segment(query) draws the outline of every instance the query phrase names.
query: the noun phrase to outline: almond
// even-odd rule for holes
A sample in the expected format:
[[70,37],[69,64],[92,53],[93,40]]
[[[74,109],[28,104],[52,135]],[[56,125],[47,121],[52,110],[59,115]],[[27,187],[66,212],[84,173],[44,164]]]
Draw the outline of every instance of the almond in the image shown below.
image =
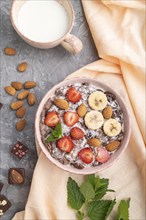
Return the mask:
[[106,149],[109,151],[113,151],[117,149],[120,145],[120,141],[113,141],[111,142],[106,145]]
[[17,66],[17,70],[20,72],[22,72],[26,71],[27,67],[28,69],[28,64],[25,62],[22,63]]
[[21,82],[13,82],[12,81],[11,86],[17,90],[21,90],[22,88],[23,87]]
[[19,184],[23,183],[24,179],[21,173],[18,171],[14,169],[13,168],[10,172],[10,177],[13,183],[18,184]]
[[12,96],[14,96],[16,94],[16,90],[11,86],[7,86],[4,88],[7,93]]
[[26,120],[24,119],[19,120],[16,124],[16,130],[18,131],[22,131],[24,128],[26,124]]
[[11,105],[11,109],[13,110],[17,110],[21,107],[23,106],[23,101],[14,101],[16,102],[12,102]]
[[78,107],[77,112],[80,117],[84,117],[85,116],[87,111],[86,107],[83,103]]
[[27,91],[29,90],[26,90],[22,91],[22,92],[18,94],[17,98],[20,100],[25,99],[27,96],[29,92]]
[[53,101],[55,105],[61,109],[66,110],[68,109],[69,105],[69,104],[66,100],[62,99],[56,99]]
[[12,56],[16,54],[16,50],[15,49],[10,47],[6,47],[4,50],[4,53],[7,55]]
[[36,100],[34,93],[29,93],[28,96],[27,100],[29,105],[31,106],[35,104]]
[[30,89],[35,87],[36,86],[36,82],[32,81],[28,81],[24,83],[24,88],[26,89]]
[[96,147],[102,146],[101,145],[101,141],[97,138],[90,138],[92,139],[88,139],[87,143],[91,146]]
[[18,118],[22,118],[25,114],[26,112],[26,108],[23,106],[16,111],[16,115]]
[[103,111],[102,113],[104,118],[107,119],[111,118],[112,116],[113,110],[112,112],[112,107],[111,106],[107,106]]

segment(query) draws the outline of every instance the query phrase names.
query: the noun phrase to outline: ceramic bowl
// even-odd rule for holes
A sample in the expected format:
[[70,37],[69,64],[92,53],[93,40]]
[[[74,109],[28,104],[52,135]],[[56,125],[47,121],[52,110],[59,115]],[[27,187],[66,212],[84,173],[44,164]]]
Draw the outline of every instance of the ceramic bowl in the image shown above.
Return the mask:
[[[86,78],[73,78],[75,79],[66,80],[53,87],[43,98],[39,106],[36,114],[35,125],[35,135],[38,143],[41,149],[49,160],[54,164],[62,169],[72,173],[80,174],[84,174],[83,175],[96,173],[106,169],[115,164],[115,163],[121,156],[125,150],[127,148],[130,137],[131,129],[130,121],[130,117],[126,105],[119,94],[112,89],[106,85],[98,81]],[[86,82],[102,89],[108,91],[112,93],[116,96],[116,100],[117,100],[120,107],[123,112],[124,118],[124,137],[119,148],[111,157],[107,162],[95,167],[91,167],[80,169],[78,169],[70,165],[64,165],[57,160],[53,158],[46,147],[43,143],[41,139],[40,126],[40,119],[42,111],[44,107],[44,106],[48,100],[50,98],[53,96],[56,89],[62,86],[66,86],[70,84],[79,83],[84,83]]]

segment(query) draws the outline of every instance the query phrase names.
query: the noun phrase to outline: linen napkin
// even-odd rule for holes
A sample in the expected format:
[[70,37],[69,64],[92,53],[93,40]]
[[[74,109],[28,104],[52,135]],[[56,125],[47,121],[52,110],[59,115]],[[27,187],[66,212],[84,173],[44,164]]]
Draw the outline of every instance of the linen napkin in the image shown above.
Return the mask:
[[[145,53],[144,34],[145,28],[144,23],[145,9],[144,1],[126,1],[111,0],[107,1],[93,0],[83,0],[82,2],[87,20],[96,46],[99,54],[102,59],[83,68],[68,76],[68,78],[81,77],[93,78],[110,86],[120,94],[124,99],[128,107],[131,116],[132,126],[132,132],[130,141],[127,149],[118,161],[111,167],[106,170],[99,173],[100,177],[110,178],[110,188],[116,189],[116,196],[117,200],[131,198],[130,207],[130,220],[142,220],[146,219],[145,206],[145,188],[144,184],[145,174],[145,167],[144,124],[145,126],[144,93],[145,86],[144,82],[145,66],[144,59]],[[26,204],[25,211],[17,213],[12,220],[76,220],[74,211],[67,206],[67,197],[66,186],[69,175],[80,184],[85,176],[71,174],[60,169],[51,163],[40,150],[36,140],[39,157],[35,168],[28,200]],[[110,219],[114,220],[114,212]]]

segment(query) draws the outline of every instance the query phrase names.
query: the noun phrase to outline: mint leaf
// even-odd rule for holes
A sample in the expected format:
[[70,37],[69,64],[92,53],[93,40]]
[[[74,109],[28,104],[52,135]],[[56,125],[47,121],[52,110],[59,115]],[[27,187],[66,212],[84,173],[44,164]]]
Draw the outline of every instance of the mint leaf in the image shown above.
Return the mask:
[[76,210],[79,210],[82,206],[84,202],[84,198],[80,191],[78,184],[70,177],[69,178],[67,184],[67,199],[68,203],[70,206],[72,208]]
[[89,175],[87,177],[87,181],[91,182],[90,183],[93,187],[94,189],[95,187],[95,178],[96,178],[94,174]]
[[62,127],[60,122],[56,125],[55,130],[60,134],[62,134]]
[[95,200],[99,200],[100,199],[105,195],[106,195],[106,194],[108,191],[109,180],[108,179],[104,179],[103,177],[103,179],[99,179],[99,178],[100,177],[96,178],[95,183]]
[[89,203],[87,209],[87,213],[88,217],[92,220],[97,220],[97,219],[101,220],[105,220],[110,212],[112,207],[113,207],[113,202],[114,204],[113,200],[97,200],[99,201],[91,202]]
[[62,137],[62,127],[60,121],[53,130],[52,128],[51,134],[47,137],[46,142],[47,143],[55,141]]
[[90,201],[89,200],[94,198],[95,194],[94,188],[93,187],[90,182],[86,182],[88,181],[84,182],[80,187],[80,190],[84,197],[86,201]]
[[115,198],[114,200],[111,200],[110,207],[109,205],[108,209],[105,219],[107,219],[107,218],[111,212],[113,208],[116,203],[116,202]]
[[129,211],[130,203],[130,199],[126,200],[121,200],[121,201],[118,208],[118,215],[117,220],[129,220]]

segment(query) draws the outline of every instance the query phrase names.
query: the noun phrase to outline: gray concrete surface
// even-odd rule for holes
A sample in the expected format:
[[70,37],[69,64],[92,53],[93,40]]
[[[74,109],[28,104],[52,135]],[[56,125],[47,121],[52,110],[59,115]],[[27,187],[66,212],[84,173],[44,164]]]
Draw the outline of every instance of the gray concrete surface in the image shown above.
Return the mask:
[[[36,49],[26,44],[17,34],[14,30],[10,22],[9,15],[12,0],[0,0],[0,24],[1,36],[0,40],[1,52],[0,56],[1,94],[0,100],[3,104],[3,107],[0,111],[0,147],[1,151],[0,174],[0,178],[4,185],[2,192],[11,202],[12,206],[1,219],[8,220],[18,211],[23,210],[28,196],[32,177],[37,158],[35,147],[34,134],[34,129],[33,131],[35,114],[40,101],[46,92],[54,85],[63,80],[66,76],[87,64],[99,59],[87,24],[85,19],[80,0],[72,0],[73,5],[76,17],[76,21],[72,33],[78,36],[82,41],[84,45],[83,51],[78,55],[74,56],[65,51],[61,46],[59,46],[53,49],[45,50]],[[27,123],[26,128],[21,132],[17,132],[15,129],[15,124],[17,120],[15,116],[15,112],[11,111],[9,106],[11,102],[16,99],[6,94],[3,88],[8,85],[13,81],[19,81],[24,82],[29,80],[33,80],[37,82],[37,86],[34,90],[37,97],[37,104],[33,107],[29,107],[26,102],[27,112],[26,117]],[[7,179],[8,169],[12,167],[23,167],[26,171],[26,179],[24,185],[20,186],[9,185]],[[11,155],[10,150],[13,145],[18,140],[25,144],[29,147],[29,152],[26,157],[19,161],[18,159]],[[28,70],[24,73],[19,73],[16,69],[16,65],[24,61],[28,62],[29,66]],[[12,57],[4,55],[3,50],[6,47],[14,47],[17,51],[17,55]]]

